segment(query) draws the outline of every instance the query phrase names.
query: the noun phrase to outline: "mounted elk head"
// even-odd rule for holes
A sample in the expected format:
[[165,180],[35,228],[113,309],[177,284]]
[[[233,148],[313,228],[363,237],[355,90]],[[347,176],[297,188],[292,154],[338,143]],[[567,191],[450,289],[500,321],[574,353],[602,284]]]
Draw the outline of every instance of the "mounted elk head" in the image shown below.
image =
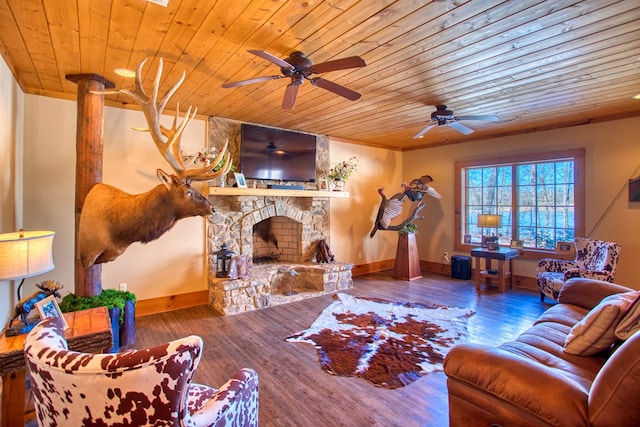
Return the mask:
[[[119,91],[130,96],[140,105],[146,118],[150,134],[158,150],[174,171],[172,175],[158,169],[157,175],[162,183],[145,193],[135,195],[129,194],[112,186],[100,183],[94,185],[87,195],[82,210],[79,223],[78,250],[82,265],[86,268],[92,265],[112,261],[122,254],[132,242],[146,243],[157,239],[174,226],[179,219],[195,216],[210,216],[213,212],[213,207],[207,198],[191,186],[191,181],[207,181],[227,173],[232,165],[226,143],[211,164],[202,168],[187,169],[183,162],[180,149],[181,138],[184,130],[197,113],[197,109],[188,108],[182,121],[178,124],[180,111],[178,104],[172,127],[168,128],[160,124],[161,115],[169,100],[184,80],[186,74],[158,100],[158,94],[163,64],[160,60],[151,95],[147,96],[143,87],[141,73],[146,60],[142,61],[138,67],[135,80],[135,90],[125,89]],[[222,162],[224,166],[218,171],[212,170]]]

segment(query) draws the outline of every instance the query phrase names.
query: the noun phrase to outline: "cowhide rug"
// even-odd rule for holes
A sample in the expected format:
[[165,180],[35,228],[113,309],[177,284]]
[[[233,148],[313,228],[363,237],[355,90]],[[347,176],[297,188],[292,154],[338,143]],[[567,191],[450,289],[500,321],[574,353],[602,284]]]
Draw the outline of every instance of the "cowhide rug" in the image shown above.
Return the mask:
[[324,310],[308,329],[288,337],[286,341],[311,343],[317,348],[322,369],[335,375],[361,377],[380,387],[397,388],[411,383],[430,372],[442,369],[442,362],[449,349],[457,343],[468,341],[467,320],[474,312],[469,309],[455,308],[437,304],[400,303],[376,299],[358,298],[339,293],[334,295],[335,301]]

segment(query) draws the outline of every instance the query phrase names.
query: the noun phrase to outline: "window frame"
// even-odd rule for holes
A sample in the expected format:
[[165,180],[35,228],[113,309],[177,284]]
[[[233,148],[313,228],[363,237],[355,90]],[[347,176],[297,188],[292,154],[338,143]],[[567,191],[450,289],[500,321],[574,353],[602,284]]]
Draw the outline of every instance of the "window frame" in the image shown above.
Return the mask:
[[[571,149],[537,153],[528,153],[460,161],[455,161],[455,231],[454,235],[455,243],[455,250],[467,253],[478,244],[463,243],[462,219],[465,214],[463,203],[463,183],[466,182],[464,174],[466,168],[475,167],[507,165],[559,160],[571,158],[574,162],[574,197],[575,219],[574,236],[584,236],[586,211],[585,206],[585,148]],[[520,256],[524,258],[540,259],[555,253],[555,250],[544,249],[522,248]],[[514,214],[512,224],[512,235],[516,237],[517,220]],[[517,199],[514,193],[513,202],[513,212],[517,212],[515,203]],[[512,190],[515,194],[516,188],[513,184]]]

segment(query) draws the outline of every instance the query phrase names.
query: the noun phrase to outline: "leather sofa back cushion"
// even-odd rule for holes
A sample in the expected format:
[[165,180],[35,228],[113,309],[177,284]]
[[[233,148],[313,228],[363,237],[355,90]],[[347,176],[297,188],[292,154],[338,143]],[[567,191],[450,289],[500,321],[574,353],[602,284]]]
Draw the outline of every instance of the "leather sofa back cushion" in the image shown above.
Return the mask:
[[605,298],[596,306],[579,322],[572,328],[567,337],[565,342],[564,351],[570,354],[584,356],[594,355],[610,348],[616,341],[615,329],[625,313],[638,294],[638,292],[635,291],[612,295]]

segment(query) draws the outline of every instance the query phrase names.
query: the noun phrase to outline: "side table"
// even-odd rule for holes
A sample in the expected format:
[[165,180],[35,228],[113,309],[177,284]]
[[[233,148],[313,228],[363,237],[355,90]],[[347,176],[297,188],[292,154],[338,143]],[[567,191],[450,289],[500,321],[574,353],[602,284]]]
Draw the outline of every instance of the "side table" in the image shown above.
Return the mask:
[[[513,280],[512,273],[512,260],[517,257],[520,253],[518,249],[505,248],[501,247],[497,250],[489,250],[485,248],[473,248],[470,255],[475,258],[475,276],[476,290],[480,291],[481,279],[483,276],[487,285],[490,285],[492,280],[498,280],[498,292],[504,292],[507,279],[509,280],[509,286],[511,289]],[[484,270],[481,270],[480,261],[484,257],[486,265]],[[497,270],[492,269],[492,260],[497,260]],[[504,261],[508,261],[508,271],[505,271]]]
[[[1,427],[8,427],[18,426],[25,427],[25,396],[26,388],[25,383],[26,369],[25,358],[23,350],[26,334],[6,337],[3,331],[0,337],[0,374],[2,378],[2,404]],[[106,306],[63,314],[70,328],[65,331],[65,336],[70,350],[91,353],[99,353],[111,348],[113,341],[110,320]]]

